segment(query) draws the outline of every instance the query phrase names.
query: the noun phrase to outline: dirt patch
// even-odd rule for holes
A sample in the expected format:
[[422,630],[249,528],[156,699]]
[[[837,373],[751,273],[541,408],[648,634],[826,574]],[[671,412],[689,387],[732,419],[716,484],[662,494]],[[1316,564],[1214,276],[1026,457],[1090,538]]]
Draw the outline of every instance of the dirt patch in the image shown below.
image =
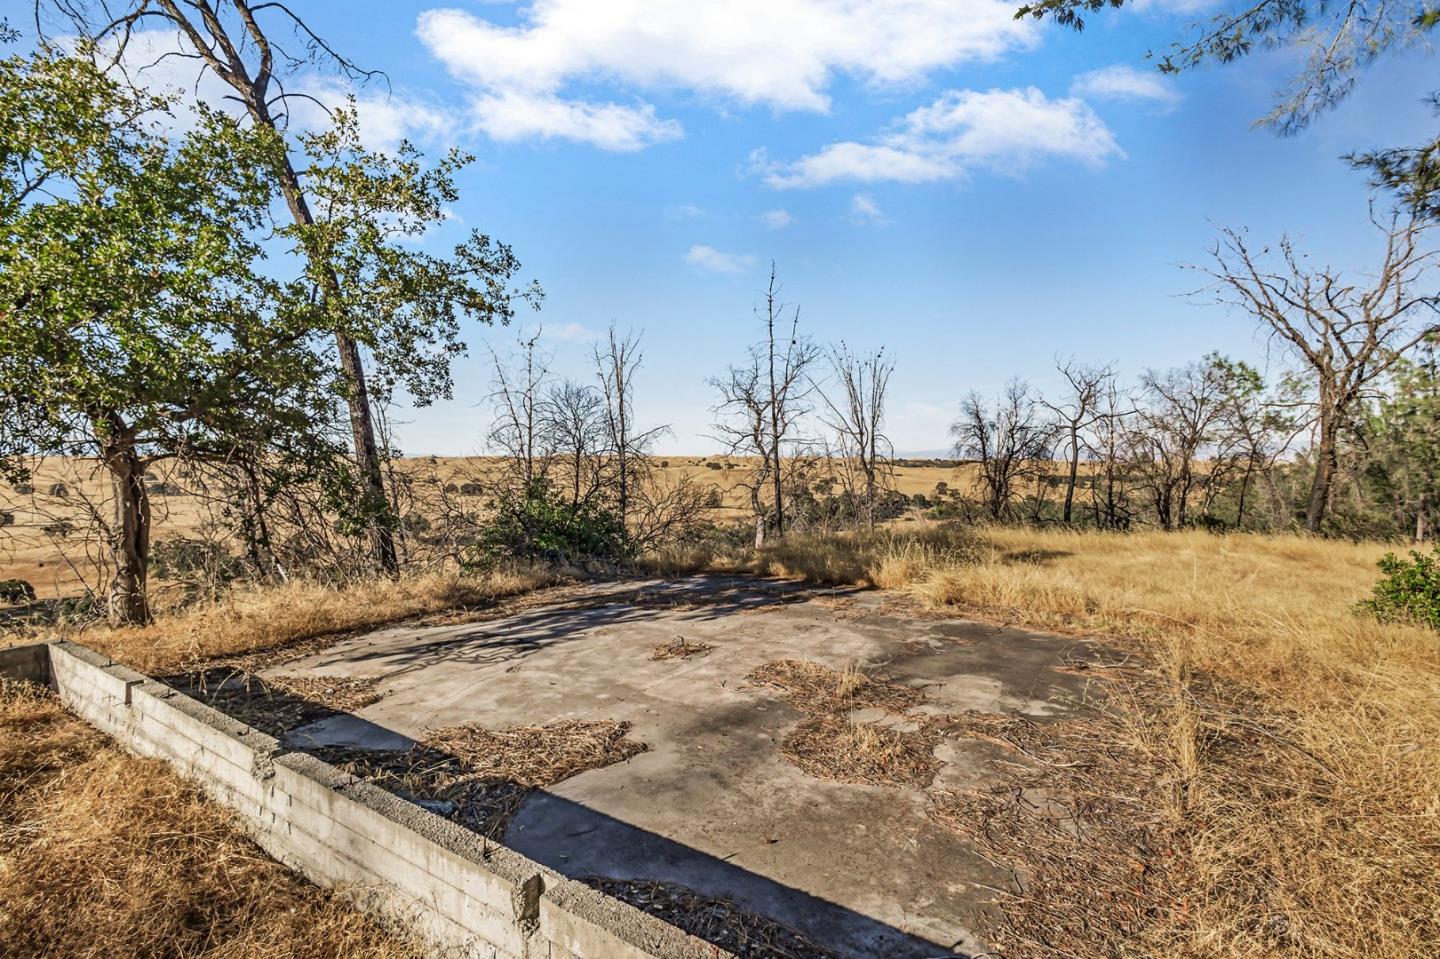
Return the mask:
[[858,722],[828,715],[805,718],[782,742],[781,753],[806,773],[821,779],[858,784],[926,788],[934,779],[936,768],[933,752],[937,739],[926,731],[902,731],[872,723]]
[[217,668],[170,678],[168,682],[180,691],[270,735],[278,737],[295,728],[343,712],[351,712],[380,700],[379,679],[300,675],[263,678],[247,672],[224,668]]
[[840,959],[839,955],[792,928],[745,910],[729,899],[708,897],[681,885],[645,880],[623,880],[585,876],[582,881],[608,895],[622,900],[695,936],[731,952],[741,959]]
[[686,640],[681,636],[677,636],[672,642],[655,646],[649,659],[658,661],[677,658],[685,659],[708,652],[714,646],[704,643],[693,643]]
[[319,747],[307,751],[349,773],[406,798],[498,842],[530,790],[553,785],[576,774],[621,762],[647,750],[646,744],[628,738],[630,723],[566,721],[552,724],[491,730],[471,724],[430,731],[421,743],[408,750],[365,750],[342,747]]
[[842,714],[858,708],[879,708],[899,715],[924,701],[924,693],[919,689],[867,675],[857,665],[835,670],[810,661],[782,660],[762,665],[751,672],[747,678],[751,681],[781,689],[792,706],[808,713],[819,714]]
[[631,727],[627,722],[566,720],[541,726],[524,726],[492,730],[473,724],[429,731],[423,741],[423,746],[448,753],[460,761],[470,776],[503,779],[534,788],[543,788],[587,770],[608,766],[648,750],[645,744],[626,738]]

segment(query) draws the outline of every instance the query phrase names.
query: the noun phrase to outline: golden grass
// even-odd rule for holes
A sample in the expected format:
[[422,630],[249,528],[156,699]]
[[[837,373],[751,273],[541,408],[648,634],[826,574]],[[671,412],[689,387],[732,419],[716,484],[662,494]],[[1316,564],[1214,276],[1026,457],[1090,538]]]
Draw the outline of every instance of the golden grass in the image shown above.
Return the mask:
[[1202,532],[1116,534],[1015,528],[948,529],[933,526],[912,537],[890,533],[827,540],[796,537],[755,557],[721,559],[721,564],[833,583],[863,583],[904,590],[933,608],[1048,629],[1113,637],[1144,655],[1169,691],[1159,714],[1134,723],[1131,746],[1154,761],[1178,835],[1185,837],[1188,894],[1172,915],[1154,919],[1134,937],[1134,955],[1337,957],[1416,957],[1430,955],[1440,938],[1440,636],[1421,627],[1377,622],[1352,610],[1378,577],[1374,563],[1388,547],[1286,535],[1214,535]]
[[204,663],[261,653],[312,639],[454,609],[479,608],[560,581],[558,575],[542,568],[523,567],[480,574],[439,573],[362,580],[343,585],[299,580],[276,586],[244,586],[222,593],[217,599],[159,614],[153,624],[139,628],[113,628],[101,625],[78,628],[66,625],[22,638],[26,641],[66,638],[81,642],[145,673],[163,675],[193,669]]
[[161,762],[124,755],[100,733],[64,711],[50,694],[14,683],[0,686],[0,955],[104,959],[183,956],[216,959],[418,959],[426,951],[362,915],[347,902],[309,885],[266,855],[231,825],[226,815]]

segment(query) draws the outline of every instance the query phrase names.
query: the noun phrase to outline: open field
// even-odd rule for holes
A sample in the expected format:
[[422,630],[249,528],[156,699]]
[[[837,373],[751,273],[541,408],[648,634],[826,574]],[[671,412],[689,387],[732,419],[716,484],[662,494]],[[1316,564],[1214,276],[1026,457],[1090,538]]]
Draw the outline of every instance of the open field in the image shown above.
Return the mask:
[[[89,561],[103,554],[103,544],[88,541],[84,534],[94,514],[108,520],[111,511],[108,479],[92,460],[50,458],[36,465],[29,494],[0,483],[0,512],[12,516],[12,523],[0,527],[0,579],[20,578],[32,584],[40,598],[72,596],[82,592],[85,579],[94,580]],[[152,491],[153,542],[170,536],[215,535],[220,504],[201,494],[184,478],[170,476],[163,465],[155,469],[154,480],[175,486],[175,493]],[[721,505],[708,514],[716,523],[742,520],[749,514],[737,485],[745,468],[743,458],[719,456],[654,457],[664,482],[685,477],[719,490]],[[402,473],[459,487],[469,482],[483,482],[494,474],[498,461],[484,457],[418,458],[403,459],[396,468]],[[938,466],[896,466],[893,487],[906,495],[934,493],[936,484],[969,482],[974,467]],[[479,495],[457,494],[461,502],[478,510],[484,501]],[[60,486],[65,495],[52,495]]]
[[[574,719],[620,721],[646,750],[628,760],[551,782],[517,809],[503,800],[513,828],[544,839],[576,802],[593,811],[617,801],[606,821],[668,823],[666,841],[689,849],[733,851],[706,816],[630,809],[637,775],[677,802],[708,762],[754,739],[737,768],[786,780],[785,795],[826,794],[825,808],[847,809],[865,795],[921,815],[893,835],[918,827],[967,866],[921,924],[910,927],[875,901],[850,912],[922,940],[961,927],[1016,956],[1425,957],[1440,929],[1440,645],[1433,632],[1356,615],[1385,547],[1292,536],[1074,532],[913,524],[871,536],[797,537],[759,553],[657,556],[657,570],[745,570],[841,588],[838,593],[762,610],[655,590],[592,603],[571,586],[486,614],[487,606],[544,579],[464,580],[356,587],[344,595],[297,583],[275,592],[239,592],[137,630],[88,629],[81,640],[152,672],[199,668],[216,655],[244,670],[331,678],[354,668],[366,695],[338,708],[364,721],[327,720],[307,732],[322,749],[373,726],[416,740],[443,726],[453,748],[467,719],[493,727]],[[770,835],[746,856],[746,874],[804,892],[805,875],[830,876],[822,898],[847,897],[842,874],[812,863],[790,876],[785,852],[822,857],[827,846]],[[674,887],[720,890],[736,873],[695,868],[646,887],[611,874],[612,892],[676,904]],[[1017,669],[1022,646],[1053,643],[1043,694],[1032,678],[986,686],[990,668]],[[323,636],[419,615],[429,624],[336,642]],[[602,844],[568,850],[578,872],[610,860]],[[953,622],[955,616],[1061,634],[1054,640]],[[457,695],[436,699],[424,668],[451,671]],[[744,710],[705,721],[712,695],[745,699]],[[1051,824],[1073,818],[1085,825],[1086,843]],[[916,719],[934,713],[906,688],[941,706],[946,722]],[[470,692],[484,689],[488,706],[469,716]],[[886,862],[884,835],[860,859]],[[746,722],[762,724],[768,744],[740,733]],[[916,641],[882,649],[895,626]],[[556,712],[529,708],[562,689]],[[1040,805],[1002,803],[1015,787]],[[1033,895],[1016,895],[1011,876],[1025,876]],[[736,799],[754,776],[734,773]],[[457,600],[472,612],[443,613]]]

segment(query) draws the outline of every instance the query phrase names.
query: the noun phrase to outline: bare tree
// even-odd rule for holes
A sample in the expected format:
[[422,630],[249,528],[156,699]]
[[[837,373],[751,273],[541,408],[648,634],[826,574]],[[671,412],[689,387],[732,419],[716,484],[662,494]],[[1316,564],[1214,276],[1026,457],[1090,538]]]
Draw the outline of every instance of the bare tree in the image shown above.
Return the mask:
[[798,332],[799,310],[781,302],[777,270],[773,262],[762,306],[754,310],[764,326],[764,340],[750,347],[744,365],[728,367],[726,376],[709,381],[721,392],[721,403],[714,409],[719,419],[717,427],[731,452],[758,458],[761,464],[752,472],[749,485],[756,526],[756,545],[762,544],[765,533],[765,509],[761,504],[761,487],[768,485],[770,520],[777,537],[785,531],[785,493],[788,473],[786,457],[796,449],[799,422],[811,411],[811,397],[816,388],[809,372],[821,355],[818,346]]
[[819,390],[825,409],[822,419],[835,436],[839,462],[846,472],[853,466],[858,469],[863,486],[859,496],[862,518],[868,527],[873,528],[876,499],[894,448],[884,431],[885,407],[889,381],[894,369],[894,362],[886,356],[883,347],[869,354],[855,355],[843,341],[828,354],[837,396]]
[[594,387],[567,380],[548,389],[540,408],[541,426],[550,448],[567,463],[572,511],[576,510],[600,488],[602,476],[598,461],[606,436],[605,401]]
[[1103,383],[1086,431],[1086,443],[1096,460],[1095,475],[1090,484],[1092,513],[1097,526],[1108,529],[1124,529],[1129,527],[1134,513],[1131,505],[1127,466],[1130,420],[1136,413],[1134,398],[1119,386],[1117,377],[1112,376]]
[[1068,395],[1063,405],[1043,400],[1045,406],[1056,416],[1061,426],[1069,467],[1062,515],[1063,523],[1071,524],[1074,498],[1083,444],[1083,434],[1097,415],[1097,408],[1107,385],[1115,378],[1113,366],[1090,366],[1081,364],[1072,358],[1062,363],[1057,361],[1057,369],[1067,382]]
[[1348,281],[1335,269],[1310,267],[1286,237],[1278,245],[1279,266],[1267,265],[1272,258],[1269,249],[1252,252],[1242,231],[1226,230],[1212,251],[1213,265],[1208,270],[1220,301],[1246,309],[1312,377],[1315,468],[1306,510],[1306,528],[1313,533],[1321,530],[1339,462],[1339,438],[1370,386],[1412,348],[1440,328],[1436,318],[1440,295],[1425,286],[1437,253],[1424,245],[1429,236],[1425,224],[1397,215],[1376,224],[1386,235],[1385,249],[1378,272],[1363,285]]
[[978,460],[986,510],[992,519],[999,520],[1009,515],[1021,484],[1042,472],[1053,451],[1054,425],[1042,415],[1043,405],[1025,382],[1017,378],[1008,382],[992,411],[978,392],[972,392],[962,401],[959,416],[950,429],[957,457]]
[[[1143,376],[1141,386],[1142,401],[1132,430],[1132,446],[1139,482],[1149,494],[1159,524],[1167,530],[1185,526],[1189,518],[1192,499],[1217,485],[1228,462],[1228,445],[1222,428],[1228,381],[1211,356],[1203,363],[1194,363],[1161,373],[1150,371]],[[1209,471],[1203,471],[1202,459],[1208,461]]]
[[647,468],[645,458],[656,439],[669,428],[662,426],[643,431],[637,430],[634,420],[634,389],[633,378],[644,357],[639,348],[641,335],[632,333],[622,337],[612,322],[603,345],[594,346],[593,354],[603,405],[602,417],[605,441],[605,454],[614,464],[618,514],[624,522],[630,517],[635,485]]
[[543,477],[550,452],[542,421],[542,393],[549,375],[549,357],[539,349],[541,330],[537,327],[532,334],[519,340],[517,355],[508,363],[492,350],[494,385],[490,398],[497,404],[498,417],[488,436],[490,446],[503,452],[510,461],[514,477],[527,492],[537,478],[537,462]]
[[760,352],[753,348],[748,352],[745,364],[728,366],[725,376],[712,378],[708,381],[720,393],[720,402],[713,409],[718,437],[724,444],[727,452],[753,459],[754,465],[739,483],[746,491],[754,524],[754,545],[758,548],[764,544],[767,520],[763,497],[770,484],[770,474],[773,467],[768,426],[768,394],[764,387]]
[[793,440],[798,423],[810,410],[810,398],[814,388],[808,372],[821,355],[818,347],[808,338],[801,335],[798,328],[800,312],[798,305],[791,311],[788,333],[784,328],[784,314],[788,307],[778,299],[781,291],[775,266],[772,262],[762,318],[767,336],[763,345],[765,360],[766,409],[775,531],[777,536],[783,536],[786,526],[784,509],[785,455]]

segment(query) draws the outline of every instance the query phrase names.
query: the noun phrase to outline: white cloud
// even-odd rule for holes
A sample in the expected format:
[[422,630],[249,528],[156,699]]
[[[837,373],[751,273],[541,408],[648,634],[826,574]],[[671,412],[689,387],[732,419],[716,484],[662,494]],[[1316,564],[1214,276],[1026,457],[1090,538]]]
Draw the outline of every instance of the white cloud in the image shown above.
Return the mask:
[[738,254],[722,252],[710,246],[697,244],[690,247],[684,257],[685,262],[704,271],[723,274],[738,274],[748,272],[755,267],[755,258],[747,254]]
[[761,214],[756,218],[769,229],[774,230],[784,229],[794,222],[794,218],[786,209],[772,209]]
[[629,106],[562,99],[551,95],[507,91],[502,93],[477,97],[470,105],[476,126],[496,140],[515,141],[527,139],[564,139],[587,143],[603,149],[620,152],[636,151],[656,143],[679,138],[684,134],[678,121],[657,119],[654,107],[648,104]]
[[886,218],[878,205],[871,195],[863,193],[853,195],[850,209],[851,217],[858,222],[879,223],[887,222]]
[[[699,5],[690,0],[537,0],[520,11],[518,26],[502,26],[466,10],[441,7],[420,14],[416,35],[453,76],[476,87],[480,126],[506,140],[539,135],[571,138],[611,149],[634,149],[681,135],[677,124],[657,118],[648,103],[630,107],[593,103],[565,91],[572,86],[611,83],[639,91],[681,91],[720,101],[785,110],[827,111],[830,86],[838,76],[851,76],[873,85],[912,85],[938,70],[1034,46],[1040,33],[1034,23],[1015,20],[1011,0],[739,0]],[[624,134],[597,135],[589,116],[604,110],[609,124],[621,124],[617,111],[628,111]],[[528,118],[535,111],[546,115],[544,123]]]
[[1172,108],[1182,99],[1171,81],[1156,69],[1141,71],[1127,64],[1116,64],[1078,75],[1073,82],[1069,91],[1074,95],[1096,99],[1134,102],[1143,101],[1153,102],[1163,107]]
[[752,154],[752,164],[773,188],[813,187],[839,181],[916,183],[961,178],[972,168],[985,168],[1012,175],[1051,157],[1073,160],[1099,167],[1111,156],[1125,156],[1110,131],[1084,100],[1072,97],[1052,100],[1033,87],[1023,89],[979,91],[951,89],[931,104],[912,111],[871,143],[847,141],[825,145],[817,152],[788,163],[770,162],[762,150]]
[[693,203],[685,203],[687,204],[674,205],[666,208],[665,213],[667,217],[674,219],[691,219],[698,218],[704,215],[704,209]]

